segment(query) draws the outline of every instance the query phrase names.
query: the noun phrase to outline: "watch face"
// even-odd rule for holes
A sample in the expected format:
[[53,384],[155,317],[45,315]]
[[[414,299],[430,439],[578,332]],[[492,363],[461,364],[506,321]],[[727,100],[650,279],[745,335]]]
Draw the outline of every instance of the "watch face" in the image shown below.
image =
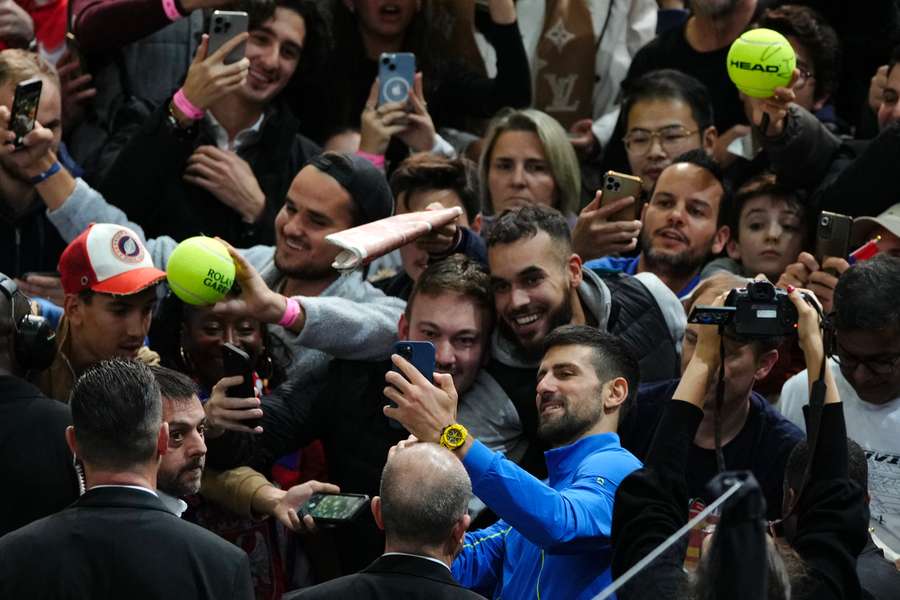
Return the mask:
[[463,433],[461,429],[457,427],[450,427],[446,432],[446,438],[449,445],[453,446],[457,446],[461,444],[464,440]]

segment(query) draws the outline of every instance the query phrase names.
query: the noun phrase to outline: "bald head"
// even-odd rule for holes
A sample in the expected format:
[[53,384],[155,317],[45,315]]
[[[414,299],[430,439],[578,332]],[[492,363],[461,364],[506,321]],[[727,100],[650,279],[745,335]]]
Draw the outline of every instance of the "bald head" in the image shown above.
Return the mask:
[[391,453],[382,474],[380,492],[385,533],[388,542],[408,546],[438,546],[445,543],[459,519],[466,514],[467,506],[471,493],[471,484],[467,473],[461,463],[447,450],[435,444],[418,443]]

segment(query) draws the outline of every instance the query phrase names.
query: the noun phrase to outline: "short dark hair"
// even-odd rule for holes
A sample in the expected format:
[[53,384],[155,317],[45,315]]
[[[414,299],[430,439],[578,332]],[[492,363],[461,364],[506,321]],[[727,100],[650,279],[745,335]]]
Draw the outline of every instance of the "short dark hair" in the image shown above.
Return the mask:
[[70,400],[74,428],[81,459],[90,464],[109,469],[127,469],[150,461],[155,456],[158,436],[162,421],[160,388],[153,373],[146,364],[136,361],[113,359],[98,363],[83,373],[75,383]]
[[682,101],[690,107],[692,116],[697,123],[700,134],[715,123],[712,103],[706,86],[696,78],[681,71],[673,69],[658,69],[644,74],[636,78],[624,81],[622,85],[624,96],[622,108],[622,122],[627,128],[627,121],[631,110],[638,102],[645,101],[674,99]]
[[565,218],[561,212],[553,208],[538,204],[530,204],[516,208],[508,209],[499,215],[494,222],[490,224],[486,237],[486,244],[488,248],[501,244],[511,244],[521,240],[533,238],[541,231],[546,232],[554,242],[554,246],[567,256],[572,252],[571,232]]
[[461,254],[455,254],[431,264],[425,269],[416,282],[407,301],[405,311],[406,319],[410,318],[413,305],[417,296],[421,294],[434,296],[450,292],[458,293],[470,299],[488,313],[488,321],[484,326],[489,327],[493,323],[494,309],[493,295],[490,283],[490,277],[486,269],[481,263]]
[[[762,173],[744,183],[735,193],[730,206],[728,222],[731,228],[731,239],[738,240],[739,236],[740,217],[744,206],[751,200],[763,196],[770,196],[784,201],[790,208],[798,211],[801,216],[801,220],[806,221],[803,217],[805,213],[805,206],[800,192],[781,185],[773,173]],[[804,231],[808,238],[808,231]],[[809,229],[808,225],[805,229]]]
[[764,10],[756,26],[774,30],[786,36],[794,37],[808,52],[813,64],[811,65],[815,79],[814,99],[820,100],[833,94],[837,86],[841,69],[841,45],[837,34],[828,22],[815,10],[807,6],[789,4]]
[[308,74],[321,68],[331,49],[330,38],[326,22],[315,0],[240,0],[238,10],[245,10],[249,16],[249,30],[258,29],[268,20],[274,17],[277,8],[283,8],[293,11],[303,18],[305,33],[301,56],[290,84],[295,83],[299,75]]
[[150,369],[159,385],[161,398],[177,402],[191,400],[197,393],[198,388],[194,381],[186,375],[176,370],[156,365],[151,365]]
[[589,347],[592,352],[592,362],[597,378],[602,384],[618,377],[624,378],[628,385],[628,395],[625,401],[619,408],[620,423],[636,398],[640,381],[640,372],[639,363],[632,351],[621,338],[587,325],[563,325],[550,332],[544,340],[543,347],[544,355],[552,348],[563,346],[578,346]]
[[[697,148],[683,153],[675,158],[667,168],[677,164],[684,163],[691,164],[705,170],[710,173],[723,189],[718,208],[717,227],[721,227],[728,224],[731,213],[730,208],[732,201],[732,192],[731,187],[728,181],[725,177],[723,169],[705,150]],[[654,184],[654,188],[651,192],[651,198],[657,187]]]
[[475,163],[465,158],[450,159],[428,153],[419,153],[411,156],[402,162],[390,177],[390,186],[396,200],[405,192],[408,207],[409,196],[417,192],[436,190],[451,190],[459,196],[469,221],[472,222],[481,211],[480,194],[477,167]]
[[[807,441],[804,439],[799,441],[789,455],[785,467],[784,486],[795,491],[799,491],[809,458],[809,447]],[[864,491],[868,489],[868,469],[865,452],[861,446],[852,439],[847,438],[848,456],[848,475],[849,479],[856,482]]]
[[841,275],[835,288],[833,303],[834,309],[834,323],[837,330],[862,330],[889,329],[900,330],[900,305],[897,300],[900,296],[900,258],[884,254],[880,254],[869,260],[857,263]]

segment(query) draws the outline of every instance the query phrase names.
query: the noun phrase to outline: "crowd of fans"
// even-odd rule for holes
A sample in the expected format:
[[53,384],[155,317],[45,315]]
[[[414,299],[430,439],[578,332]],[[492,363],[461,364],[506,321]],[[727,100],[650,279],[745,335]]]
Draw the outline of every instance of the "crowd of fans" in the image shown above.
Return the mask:
[[[0,598],[593,598],[668,539],[678,541],[616,591],[618,598],[899,598],[900,586],[900,184],[900,1],[707,0],[2,0],[0,17],[0,473],[7,484],[0,500]],[[339,251],[325,236],[402,213],[461,207],[458,219],[349,274],[331,267]],[[169,290],[165,271],[178,242],[198,234],[222,239],[237,267],[234,287],[215,305],[189,305]],[[739,93],[726,71],[727,49],[743,32],[760,26],[783,33],[798,57],[791,82],[763,100]],[[797,319],[792,332],[755,335],[687,320],[696,307],[725,307],[753,280],[771,282]],[[381,56],[413,52],[417,68],[405,102],[381,101]],[[368,495],[364,510],[336,524],[318,520],[306,510],[309,500],[336,493]],[[42,85],[32,131],[17,140],[18,84],[37,78]],[[249,27],[217,49],[209,44],[214,11],[243,11]],[[234,346],[248,356],[253,396],[235,398],[226,355]],[[394,351],[398,340],[433,344],[435,372],[423,373]],[[688,537],[678,530],[731,486],[741,489]],[[609,172],[641,179],[636,194],[604,200]],[[825,239],[835,218],[851,224],[844,248]]]

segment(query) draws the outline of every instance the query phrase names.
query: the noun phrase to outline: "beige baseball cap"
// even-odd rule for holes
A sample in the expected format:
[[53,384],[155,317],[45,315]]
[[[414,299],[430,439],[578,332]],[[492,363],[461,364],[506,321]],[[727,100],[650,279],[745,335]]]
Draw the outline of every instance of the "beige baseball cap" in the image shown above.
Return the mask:
[[879,227],[884,228],[896,236],[900,237],[900,203],[897,203],[876,217],[859,217],[854,220],[852,230],[852,242],[854,246],[858,246],[871,239]]

